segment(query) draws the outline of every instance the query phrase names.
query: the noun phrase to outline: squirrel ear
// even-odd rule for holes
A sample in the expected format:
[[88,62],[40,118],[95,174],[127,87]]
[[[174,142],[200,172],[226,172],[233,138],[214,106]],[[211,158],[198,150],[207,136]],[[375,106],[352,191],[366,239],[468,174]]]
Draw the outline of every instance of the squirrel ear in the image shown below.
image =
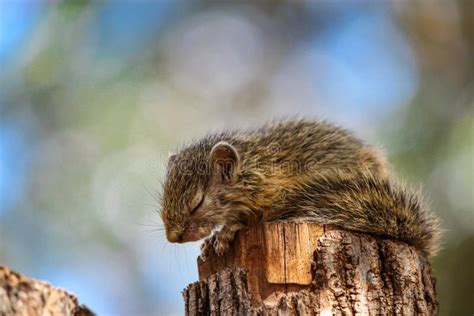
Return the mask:
[[211,162],[213,166],[213,170],[220,181],[226,183],[230,182],[238,167],[239,163],[239,156],[237,151],[235,147],[226,142],[221,141],[215,145],[210,152],[210,156]]

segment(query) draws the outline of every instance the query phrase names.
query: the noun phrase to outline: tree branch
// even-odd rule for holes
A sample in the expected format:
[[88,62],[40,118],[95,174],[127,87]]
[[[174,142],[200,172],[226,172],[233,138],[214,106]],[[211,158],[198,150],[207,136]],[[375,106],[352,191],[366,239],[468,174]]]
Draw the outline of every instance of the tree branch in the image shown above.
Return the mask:
[[55,288],[48,283],[27,278],[13,271],[6,267],[0,266],[0,315],[4,316],[19,315],[26,315],[30,316],[39,315],[61,315],[88,316],[95,315],[88,308],[78,303],[78,299],[73,295],[61,289]]

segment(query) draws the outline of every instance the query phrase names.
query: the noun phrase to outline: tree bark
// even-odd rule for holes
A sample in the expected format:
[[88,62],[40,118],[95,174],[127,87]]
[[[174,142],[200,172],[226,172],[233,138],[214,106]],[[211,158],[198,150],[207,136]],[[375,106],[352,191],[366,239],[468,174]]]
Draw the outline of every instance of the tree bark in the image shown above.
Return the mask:
[[341,230],[331,227],[305,223],[265,223],[239,232],[229,250],[223,257],[212,256],[204,263],[198,257],[198,266],[200,281],[189,285],[183,292],[186,315],[433,315],[438,313],[438,304],[436,296],[435,282],[428,259],[416,249],[404,243]]
[[66,315],[81,316],[89,316],[94,315],[87,307],[79,304],[77,298],[73,295],[61,289],[54,288],[49,284],[45,282],[30,279],[10,270],[9,268],[0,266],[0,316],[10,316],[14,315],[29,316],[41,315],[48,316]]

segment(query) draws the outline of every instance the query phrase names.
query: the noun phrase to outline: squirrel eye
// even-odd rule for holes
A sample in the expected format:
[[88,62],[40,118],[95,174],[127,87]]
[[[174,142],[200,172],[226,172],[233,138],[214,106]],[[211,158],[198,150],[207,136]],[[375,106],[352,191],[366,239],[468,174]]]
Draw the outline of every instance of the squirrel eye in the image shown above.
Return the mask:
[[203,192],[198,192],[193,199],[191,205],[190,209],[191,209],[190,213],[192,214],[193,213],[203,204],[204,198],[204,194],[201,193]]
[[198,204],[198,205],[191,210],[191,214],[195,212],[203,203],[204,199],[204,198],[203,196],[201,200]]

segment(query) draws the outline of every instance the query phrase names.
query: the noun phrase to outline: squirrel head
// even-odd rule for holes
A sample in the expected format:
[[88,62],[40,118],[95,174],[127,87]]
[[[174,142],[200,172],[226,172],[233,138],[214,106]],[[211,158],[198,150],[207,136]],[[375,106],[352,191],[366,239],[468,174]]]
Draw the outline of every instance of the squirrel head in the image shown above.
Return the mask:
[[160,214],[164,223],[168,241],[180,243],[199,240],[209,235],[216,226],[225,224],[229,211],[228,207],[221,202],[222,197],[237,181],[240,163],[240,159],[237,149],[229,143],[220,141],[213,146],[204,144],[197,144],[184,149],[177,154],[171,155],[168,162],[167,175],[164,185],[162,199],[162,208]]

